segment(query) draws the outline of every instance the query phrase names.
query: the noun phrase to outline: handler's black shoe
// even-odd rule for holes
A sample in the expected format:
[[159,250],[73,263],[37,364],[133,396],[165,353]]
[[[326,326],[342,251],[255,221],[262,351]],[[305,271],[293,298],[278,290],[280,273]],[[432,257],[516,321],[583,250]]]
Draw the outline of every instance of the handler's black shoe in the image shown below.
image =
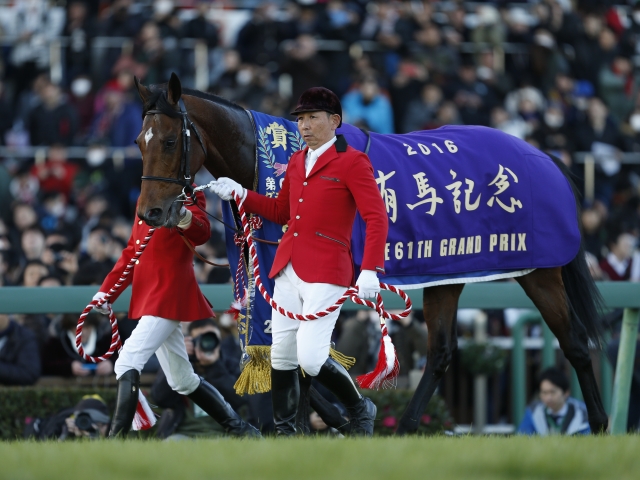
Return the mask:
[[310,423],[310,392],[312,380],[312,376],[304,374],[304,373],[300,367],[298,367],[299,401],[296,417],[295,427],[297,434],[305,436],[311,434]]
[[216,421],[223,426],[228,434],[239,437],[262,438],[261,432],[247,422],[243,420],[224,398],[216,388],[201,378],[201,383],[188,397]]
[[360,395],[352,379],[344,367],[336,361],[329,357],[320,370],[316,378],[326,387],[333,392],[347,409],[350,419],[349,425],[344,425],[338,429],[341,433],[346,433],[352,436],[372,436],[373,432],[373,424],[378,410],[371,400]]
[[292,436],[296,434],[296,420],[300,394],[300,389],[298,377],[298,369],[292,370],[278,370],[271,368],[272,392],[272,405],[274,418],[275,432],[278,437]]
[[112,420],[108,438],[123,437],[130,431],[138,403],[140,374],[136,369],[126,371],[118,380],[115,412]]
[[349,434],[352,436],[367,436],[369,437],[373,435],[374,423],[377,412],[377,407],[368,397],[362,397],[360,402],[353,407],[346,406],[350,419],[350,429]]

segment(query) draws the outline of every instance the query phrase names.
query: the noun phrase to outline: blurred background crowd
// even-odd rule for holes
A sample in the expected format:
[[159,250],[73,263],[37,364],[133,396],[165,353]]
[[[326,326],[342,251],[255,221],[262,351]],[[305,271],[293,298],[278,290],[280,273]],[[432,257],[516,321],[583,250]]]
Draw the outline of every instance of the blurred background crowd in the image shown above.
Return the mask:
[[[584,196],[582,217],[592,273],[597,280],[640,280],[640,29],[640,0],[427,1],[301,0],[296,1],[98,0],[0,0],[0,286],[100,285],[129,238],[140,183],[141,159],[134,141],[141,128],[141,105],[133,83],[134,74],[146,84],[165,82],[174,71],[185,86],[213,92],[244,107],[287,118],[292,105],[306,88],[323,84],[342,98],[345,121],[378,133],[401,133],[453,124],[491,126],[518,137],[562,159],[570,167]],[[342,319],[338,346],[344,353],[376,360],[378,327],[367,311]],[[420,314],[391,328],[407,371],[423,364],[426,330]],[[66,338],[76,319],[22,318],[19,323],[30,325],[48,356],[68,345],[48,345],[52,338]],[[212,223],[212,240],[199,250],[212,261],[226,258],[221,225]],[[227,283],[230,272],[196,261],[197,277],[201,283]],[[490,314],[490,335],[507,335],[515,314],[497,312]],[[219,211],[219,199],[208,197],[208,210]],[[81,368],[70,363],[63,368],[68,375]],[[462,329],[472,316],[460,313]],[[203,172],[196,183],[208,181]]]

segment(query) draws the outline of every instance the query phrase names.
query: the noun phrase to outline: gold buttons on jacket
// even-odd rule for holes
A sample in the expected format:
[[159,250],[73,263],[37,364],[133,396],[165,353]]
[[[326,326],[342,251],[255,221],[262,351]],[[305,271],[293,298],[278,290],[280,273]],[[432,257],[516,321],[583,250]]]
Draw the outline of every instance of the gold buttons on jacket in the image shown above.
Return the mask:
[[307,186],[307,182],[305,182],[307,181],[303,182],[303,186]]
[[140,263],[139,260],[136,260],[136,264],[139,264]]
[[300,203],[304,201],[303,200],[301,197],[299,200]]
[[140,240],[138,240],[140,239],[136,240],[136,244],[140,244]]
[[300,215],[298,215],[297,214],[296,219],[300,219]]
[[294,237],[297,237],[298,235],[298,233],[294,233]]
[[144,222],[142,220],[139,220],[138,224],[140,225]]

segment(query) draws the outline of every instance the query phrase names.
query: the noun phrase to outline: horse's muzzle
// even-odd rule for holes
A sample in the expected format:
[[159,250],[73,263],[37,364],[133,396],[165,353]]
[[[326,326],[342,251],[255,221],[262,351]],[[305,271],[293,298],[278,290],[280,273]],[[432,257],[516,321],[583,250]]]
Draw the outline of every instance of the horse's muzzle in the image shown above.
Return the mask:
[[161,227],[165,222],[165,217],[164,212],[162,208],[151,208],[142,215],[138,214],[139,218],[151,227]]

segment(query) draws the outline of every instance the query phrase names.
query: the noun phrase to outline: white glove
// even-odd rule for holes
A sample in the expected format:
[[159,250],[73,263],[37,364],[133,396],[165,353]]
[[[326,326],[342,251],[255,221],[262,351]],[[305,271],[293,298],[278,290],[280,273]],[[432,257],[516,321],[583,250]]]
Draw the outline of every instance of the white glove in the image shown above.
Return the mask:
[[377,295],[380,291],[380,286],[376,271],[368,270],[362,270],[356,282],[356,286],[359,287],[358,293],[358,297],[363,299],[367,299],[371,298],[375,299]]
[[223,200],[228,201],[232,199],[234,193],[237,193],[243,200],[245,196],[245,189],[238,183],[227,177],[222,177],[217,179],[217,180],[210,188],[211,191],[219,196]]
[[[109,302],[105,302],[101,307],[95,306],[92,308],[100,313],[107,315],[109,314],[109,312],[108,308]],[[99,292],[94,295],[93,300],[101,300],[107,295],[106,292]]]
[[186,209],[183,204],[181,208],[180,213],[180,220],[177,226],[179,228],[183,229],[183,230],[188,228],[191,224],[192,218],[192,213],[191,211]]

